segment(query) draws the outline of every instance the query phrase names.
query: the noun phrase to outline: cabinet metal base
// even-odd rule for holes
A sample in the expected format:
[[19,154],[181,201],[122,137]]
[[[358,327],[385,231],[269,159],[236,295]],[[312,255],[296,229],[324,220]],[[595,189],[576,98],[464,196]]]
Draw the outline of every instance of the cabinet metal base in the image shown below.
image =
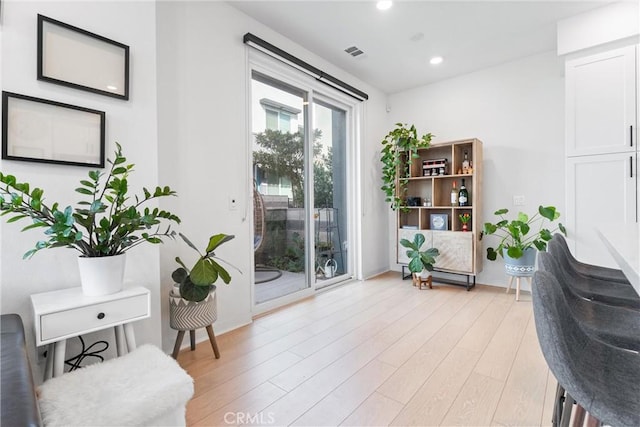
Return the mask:
[[[467,291],[469,291],[476,286],[476,276],[462,273],[455,273],[446,271],[445,273],[450,274],[458,275],[466,277],[466,281],[459,281],[450,279],[440,278],[434,276],[434,281],[441,283],[465,287]],[[411,273],[407,274],[404,270],[408,267],[406,265],[402,265],[402,280],[411,279]],[[443,271],[436,269],[431,273],[436,272]]]

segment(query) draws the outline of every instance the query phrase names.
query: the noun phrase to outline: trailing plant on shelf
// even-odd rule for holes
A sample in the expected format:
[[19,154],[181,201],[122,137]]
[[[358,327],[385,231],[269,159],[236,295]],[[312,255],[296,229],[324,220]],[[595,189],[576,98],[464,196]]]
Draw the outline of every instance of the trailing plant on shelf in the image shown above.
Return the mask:
[[420,274],[425,270],[429,272],[433,271],[436,260],[434,259],[440,254],[437,248],[429,248],[425,250],[421,250],[422,247],[425,241],[424,235],[420,233],[415,233],[413,241],[404,238],[399,241],[401,245],[407,248],[406,255],[410,260],[408,268],[414,275]]
[[508,213],[508,209],[501,209],[493,213],[501,218],[497,223],[484,223],[484,234],[489,235],[496,235],[500,240],[496,248],[491,247],[487,248],[487,259],[492,260],[497,260],[497,255],[504,256],[503,250],[506,250],[506,254],[510,257],[516,259],[521,258],[526,250],[530,248],[534,248],[540,251],[546,250],[547,242],[551,240],[554,233],[559,230],[566,236],[566,230],[563,224],[559,222],[555,229],[551,230],[545,227],[547,221],[550,223],[558,220],[560,214],[554,206],[539,206],[537,214],[530,216],[520,211],[515,219],[509,220],[504,215]]
[[226,284],[230,283],[231,277],[227,270],[215,260],[222,261],[240,272],[238,269],[229,263],[217,257],[214,251],[223,244],[233,239],[234,235],[217,234],[210,237],[208,244],[203,255],[197,248],[188,238],[179,232],[180,237],[184,240],[186,244],[197,252],[199,257],[191,269],[187,268],[179,257],[175,258],[176,262],[181,266],[172,273],[172,278],[179,286],[180,296],[186,300],[196,302],[204,300],[210,292],[212,286],[219,278]]
[[103,257],[121,254],[142,243],[159,244],[164,237],[174,238],[175,234],[171,227],[161,228],[162,221],[180,223],[179,217],[167,211],[156,208],[142,207],[146,203],[158,198],[169,196],[176,196],[176,192],[167,187],[158,187],[152,192],[144,188],[141,196],[129,196],[129,175],[134,169],[134,164],[127,164],[120,145],[116,142],[115,158],[107,161],[111,166],[106,174],[97,170],[88,171],[88,179],[80,180],[80,186],[74,190],[85,197],[75,208],[68,206],[61,208],[59,203],[47,204],[44,198],[44,190],[37,188],[32,189],[29,183],[19,182],[15,176],[0,173],[0,216],[15,214],[6,221],[10,223],[25,219],[31,219],[32,223],[23,228],[22,231],[37,228],[45,228],[44,233],[48,239],[36,242],[35,247],[24,254],[23,258],[30,258],[40,250],[48,248],[65,247],[75,249],[84,257]]
[[385,194],[387,202],[390,202],[393,210],[401,209],[404,207],[408,181],[407,181],[409,170],[408,166],[412,160],[419,157],[417,153],[418,149],[429,148],[432,137],[431,132],[418,137],[415,126],[400,123],[396,123],[395,128],[388,133],[381,142],[383,146],[381,151],[382,173],[382,178],[383,184],[381,188]]

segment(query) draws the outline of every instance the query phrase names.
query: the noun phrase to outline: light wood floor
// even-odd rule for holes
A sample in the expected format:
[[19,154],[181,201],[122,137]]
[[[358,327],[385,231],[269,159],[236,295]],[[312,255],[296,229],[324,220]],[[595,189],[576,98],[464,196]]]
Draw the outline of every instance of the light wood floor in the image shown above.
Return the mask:
[[529,294],[524,294],[518,302],[502,288],[479,286],[469,292],[461,287],[434,284],[434,289],[419,291],[397,273],[390,273],[375,279],[343,286],[256,319],[253,324],[218,337],[221,359],[215,360],[208,342],[199,343],[195,351],[183,350],[177,359],[195,380],[195,396],[187,406],[187,421],[189,426],[211,426],[244,424],[325,426],[330,425],[458,425],[477,426],[494,425],[527,426],[550,425],[555,382],[546,365],[538,345]]

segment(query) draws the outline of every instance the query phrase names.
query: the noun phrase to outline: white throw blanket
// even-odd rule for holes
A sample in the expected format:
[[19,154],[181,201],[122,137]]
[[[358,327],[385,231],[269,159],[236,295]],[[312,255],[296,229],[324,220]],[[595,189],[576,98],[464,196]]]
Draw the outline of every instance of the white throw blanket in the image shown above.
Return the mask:
[[143,345],[127,355],[83,368],[49,380],[39,387],[38,394],[41,413],[45,426],[144,426],[160,415],[184,406],[193,394],[193,379],[178,365],[176,361],[153,345]]

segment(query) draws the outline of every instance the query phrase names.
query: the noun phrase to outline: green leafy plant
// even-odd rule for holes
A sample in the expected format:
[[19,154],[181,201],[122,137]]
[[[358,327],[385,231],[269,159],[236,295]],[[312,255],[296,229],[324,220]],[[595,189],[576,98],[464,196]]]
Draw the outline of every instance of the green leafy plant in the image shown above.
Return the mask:
[[464,214],[459,214],[459,219],[462,224],[467,224],[471,219],[471,215],[468,213],[462,213]]
[[220,278],[226,284],[230,283],[231,277],[227,270],[215,260],[222,261],[240,272],[236,267],[216,256],[214,250],[223,244],[233,239],[234,235],[217,234],[210,237],[208,244],[203,254],[197,248],[188,238],[179,232],[180,237],[184,240],[186,244],[198,253],[199,257],[191,269],[187,268],[179,257],[175,258],[176,262],[181,266],[172,273],[172,279],[180,285],[180,293],[181,297],[187,300],[196,302],[204,300],[209,293],[211,286]]
[[429,148],[432,137],[432,133],[428,133],[418,138],[416,126],[399,123],[396,123],[395,128],[386,135],[382,142],[383,147],[381,151],[382,173],[383,186],[381,188],[385,194],[387,203],[390,201],[392,210],[403,209],[405,201],[408,181],[408,171],[401,166],[408,165],[413,159],[418,158],[417,150],[423,148]]
[[404,238],[400,240],[400,244],[409,249],[405,252],[410,261],[408,267],[412,273],[420,273],[424,269],[429,271],[433,271],[435,262],[436,262],[435,257],[439,255],[438,249],[434,248],[430,248],[424,251],[420,250],[425,241],[424,235],[420,233],[416,233],[414,237],[413,241]]
[[496,248],[491,247],[487,248],[487,259],[492,260],[496,260],[499,253],[503,257],[503,249],[507,249],[507,255],[512,258],[517,259],[522,257],[525,250],[534,247],[541,251],[546,250],[547,242],[551,240],[554,233],[559,230],[566,236],[566,230],[562,223],[558,223],[557,227],[551,231],[545,227],[546,219],[550,223],[557,220],[561,215],[554,206],[539,206],[537,213],[531,217],[525,213],[519,212],[516,219],[510,220],[506,219],[504,215],[508,213],[508,209],[501,209],[493,213],[501,218],[499,222],[493,223],[488,222],[484,224],[484,234],[489,235],[495,235],[500,238],[500,242]]
[[8,223],[30,218],[33,222],[21,231],[43,227],[47,240],[38,241],[34,248],[25,253],[23,258],[29,258],[40,250],[48,248],[65,247],[77,250],[85,257],[98,257],[118,255],[144,242],[155,244],[162,243],[162,237],[174,238],[175,233],[170,226],[160,229],[161,221],[180,223],[180,218],[170,212],[154,208],[143,207],[144,204],[154,199],[167,196],[175,196],[176,192],[167,187],[158,187],[152,192],[143,187],[143,196],[129,196],[129,175],[134,169],[134,164],[127,164],[120,145],[116,142],[115,159],[107,161],[111,166],[107,174],[94,170],[88,172],[88,179],[80,181],[80,186],[74,190],[85,197],[75,208],[68,206],[61,209],[59,203],[46,204],[43,190],[39,188],[31,188],[30,184],[18,182],[15,176],[0,173],[0,215],[14,215],[8,218]]

